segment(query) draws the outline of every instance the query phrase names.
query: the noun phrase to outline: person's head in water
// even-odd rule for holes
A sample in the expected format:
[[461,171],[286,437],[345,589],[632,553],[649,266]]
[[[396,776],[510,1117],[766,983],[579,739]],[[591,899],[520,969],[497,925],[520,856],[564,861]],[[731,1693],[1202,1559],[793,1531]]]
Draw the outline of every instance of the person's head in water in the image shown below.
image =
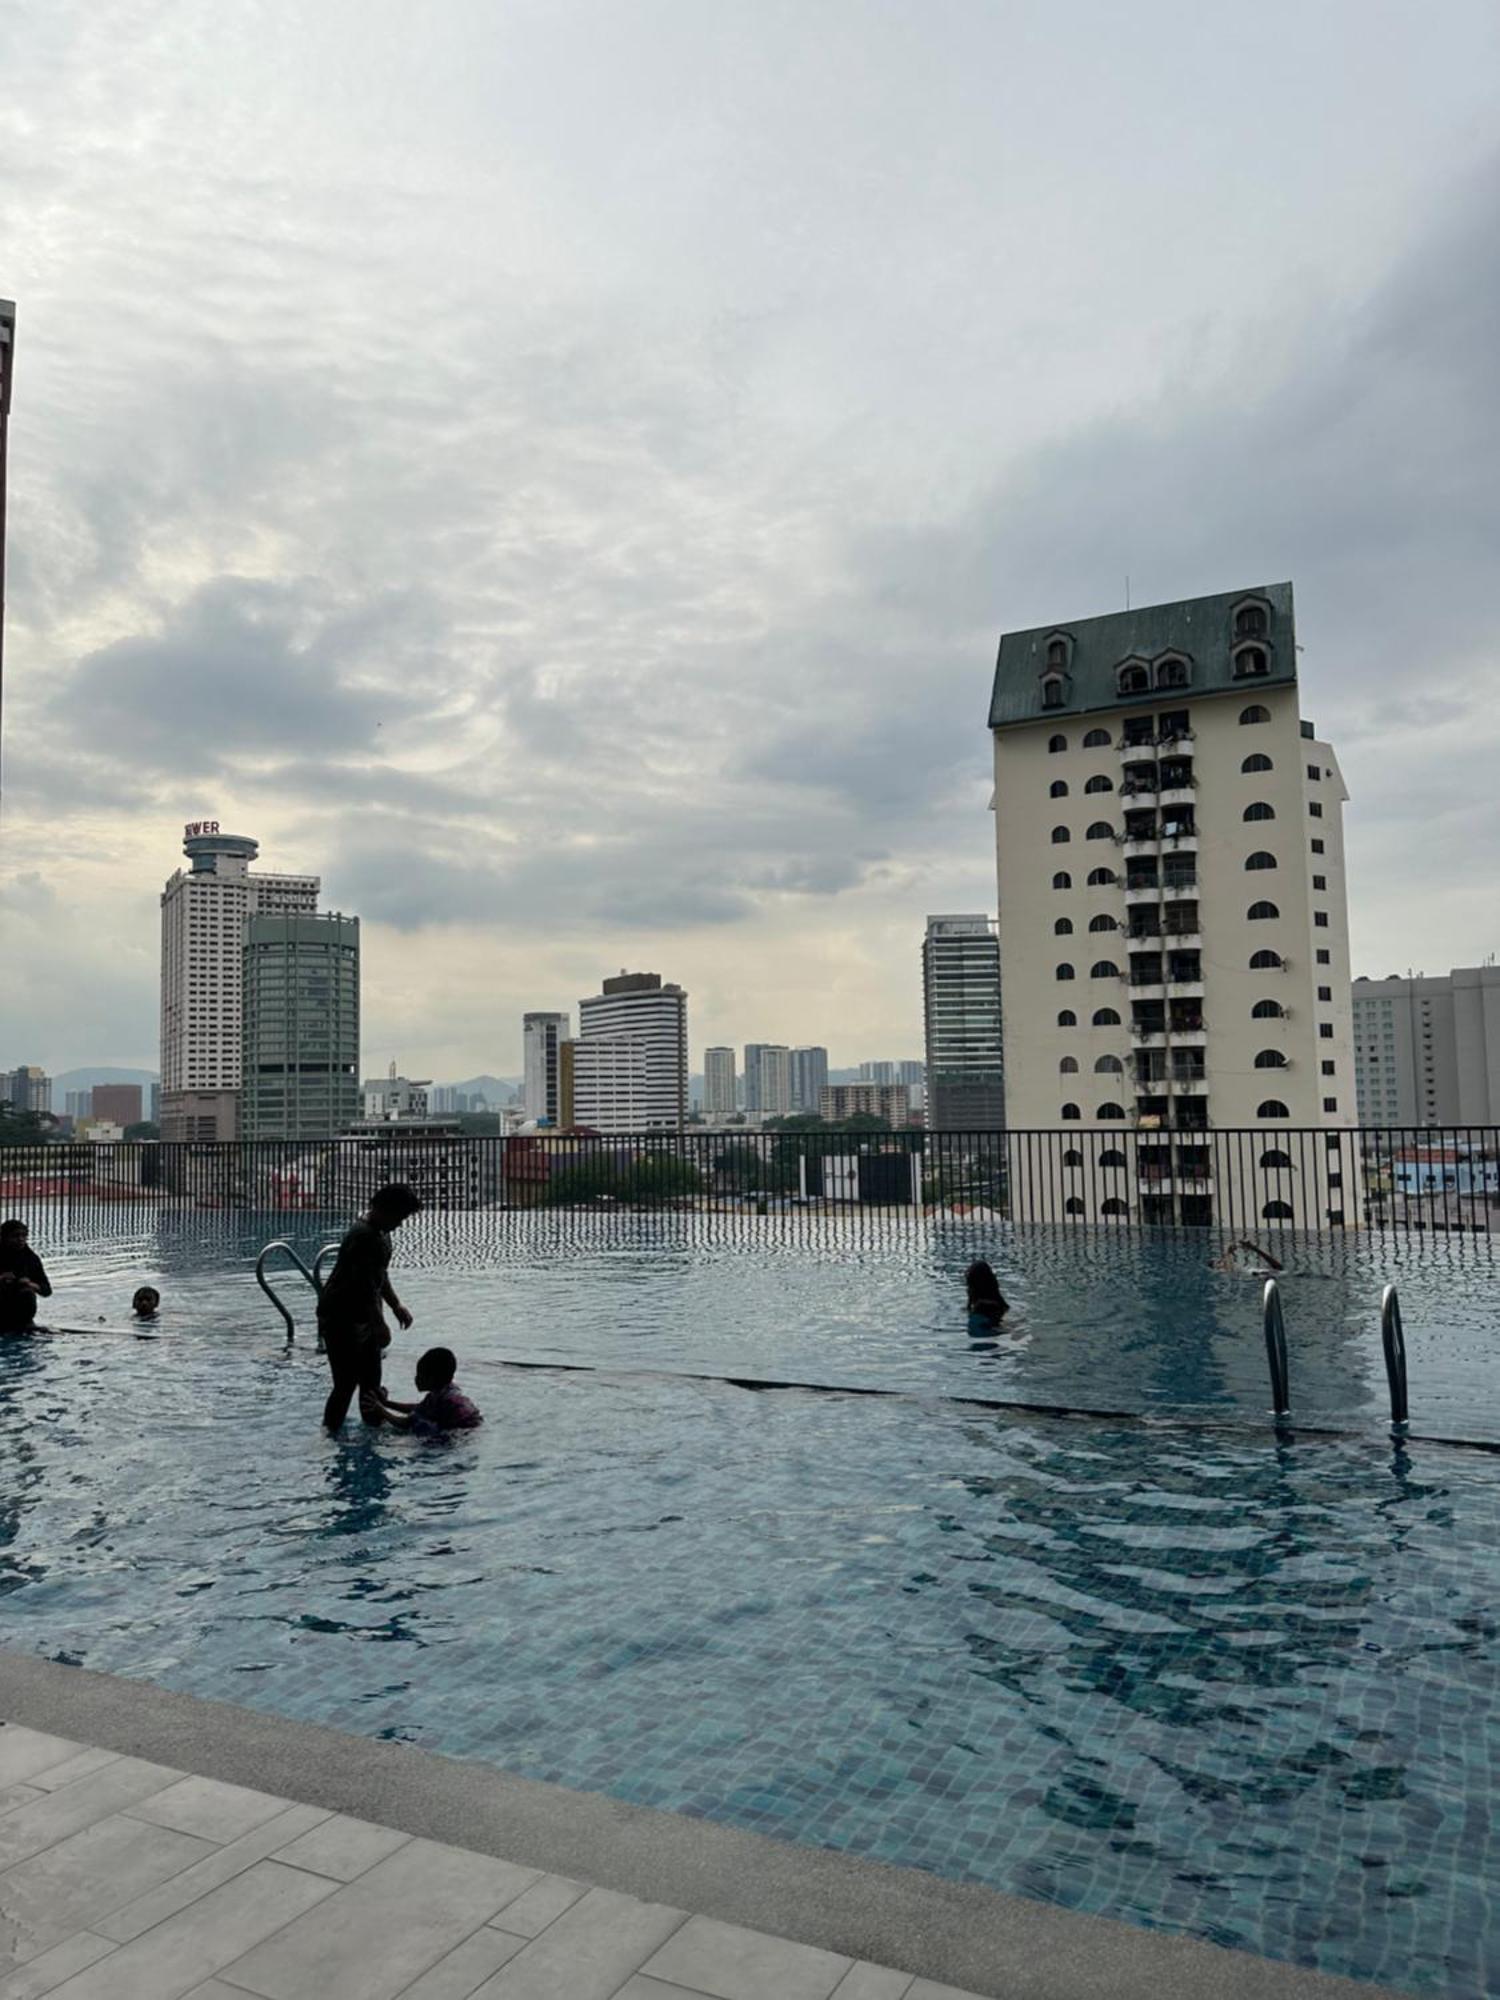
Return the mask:
[[144,1285],[137,1289],[132,1298],[132,1311],[136,1317],[144,1319],[157,1316],[160,1305],[160,1294],[154,1286]]
[[369,1219],[377,1228],[388,1231],[397,1227],[421,1208],[421,1200],[414,1190],[406,1183],[392,1183],[381,1187],[372,1195],[369,1206]]
[[25,1221],[18,1218],[9,1218],[0,1223],[0,1244],[25,1246],[29,1239],[29,1228]]
[[968,1301],[972,1308],[999,1302],[1002,1296],[996,1275],[988,1261],[980,1259],[971,1263],[966,1271],[965,1278]]
[[456,1358],[452,1351],[438,1346],[424,1352],[415,1366],[415,1386],[425,1394],[448,1387],[456,1377]]

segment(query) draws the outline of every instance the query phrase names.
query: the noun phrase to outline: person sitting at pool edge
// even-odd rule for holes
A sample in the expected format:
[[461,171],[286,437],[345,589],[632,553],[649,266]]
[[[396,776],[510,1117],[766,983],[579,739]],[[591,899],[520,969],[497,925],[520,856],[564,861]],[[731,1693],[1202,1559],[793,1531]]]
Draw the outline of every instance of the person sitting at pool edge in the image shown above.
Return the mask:
[[157,1316],[160,1306],[160,1294],[155,1287],[144,1285],[136,1290],[132,1300],[132,1314],[139,1320],[153,1319]]
[[366,1215],[346,1232],[333,1268],[321,1291],[316,1314],[333,1382],[323,1415],[324,1426],[334,1433],[341,1428],[351,1400],[358,1390],[362,1418],[371,1425],[382,1422],[381,1381],[383,1350],[391,1338],[382,1307],[388,1305],[404,1331],[412,1325],[412,1316],[395,1295],[387,1276],[392,1252],[390,1233],[421,1208],[421,1200],[409,1186],[396,1182],[375,1190]]
[[0,1222],[0,1334],[27,1332],[34,1326],[38,1299],[52,1296],[52,1287],[39,1257],[29,1246],[28,1225],[18,1217]]
[[1008,1303],[1001,1292],[996,1275],[988,1262],[981,1259],[970,1263],[965,1275],[969,1314],[996,1324],[1008,1311]]
[[383,1399],[382,1408],[386,1421],[419,1435],[435,1436],[455,1430],[478,1427],[484,1419],[477,1407],[456,1385],[456,1357],[447,1348],[433,1348],[423,1353],[416,1365],[415,1386],[424,1393],[419,1403],[399,1403]]

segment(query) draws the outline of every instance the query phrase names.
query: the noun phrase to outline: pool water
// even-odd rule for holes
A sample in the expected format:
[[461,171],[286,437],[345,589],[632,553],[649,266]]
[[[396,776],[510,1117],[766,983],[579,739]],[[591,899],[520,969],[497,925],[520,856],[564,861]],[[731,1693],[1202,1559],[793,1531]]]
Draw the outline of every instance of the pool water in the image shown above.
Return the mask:
[[[1500,1988],[1499,1701],[1500,1457],[1385,1436],[1375,1307],[1384,1270],[1371,1244],[1300,1245],[1287,1286],[1295,1406],[1349,1434],[1277,1441],[1266,1424],[1257,1286],[1206,1272],[1204,1245],[1167,1238],[1018,1235],[985,1243],[1016,1306],[1016,1334],[970,1342],[955,1280],[976,1244],[963,1235],[788,1244],[749,1229],[702,1239],[655,1224],[591,1239],[585,1224],[566,1238],[516,1227],[432,1224],[400,1245],[397,1286],[420,1318],[392,1355],[447,1341],[488,1423],[447,1445],[317,1428],[325,1371],[310,1345],[287,1350],[245,1267],[251,1239],[210,1232],[96,1241],[52,1258],[58,1323],[108,1322],[91,1337],[0,1343],[0,1579],[6,1643],[210,1696],[493,1762],[508,1769],[1400,1985],[1474,1997]],[[1495,1314],[1488,1256],[1429,1245],[1401,1267],[1417,1426],[1471,1434],[1494,1420]],[[891,1399],[748,1389],[680,1378],[682,1370],[899,1388]],[[158,1339],[113,1331],[141,1279],[162,1283],[169,1307]],[[962,1394],[1143,1412],[1144,1420],[965,1409]],[[592,1375],[508,1369],[504,1357],[595,1362]]]

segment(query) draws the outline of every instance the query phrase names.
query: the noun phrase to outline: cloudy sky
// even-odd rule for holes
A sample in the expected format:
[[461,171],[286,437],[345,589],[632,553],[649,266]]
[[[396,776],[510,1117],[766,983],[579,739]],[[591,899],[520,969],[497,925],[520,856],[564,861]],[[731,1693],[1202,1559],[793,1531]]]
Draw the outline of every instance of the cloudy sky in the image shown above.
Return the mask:
[[1446,969],[1497,949],[1497,531],[1500,527],[1500,33],[1491,0],[1257,0],[451,0],[0,0],[0,292],[18,300],[7,643],[0,1062],[155,1064],[158,895],[189,817],[258,835],[265,864],[321,872],[328,902],[365,918],[365,1065],[440,1077],[516,1069],[522,1009],[571,1005],[619,966],[656,968],[690,988],[694,1041],[824,1040],[838,1061],[920,1052],[918,948],[924,913],[992,903],[986,709],[997,632],[1139,602],[1294,578],[1307,712],[1336,740],[1353,793],[1350,860],[1355,970]]

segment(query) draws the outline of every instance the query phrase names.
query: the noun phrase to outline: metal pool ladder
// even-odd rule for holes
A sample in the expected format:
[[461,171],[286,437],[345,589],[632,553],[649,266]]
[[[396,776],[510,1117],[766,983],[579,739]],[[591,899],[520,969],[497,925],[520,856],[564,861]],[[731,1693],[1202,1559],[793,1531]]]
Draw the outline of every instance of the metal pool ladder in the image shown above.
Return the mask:
[[1265,1283],[1263,1298],[1263,1323],[1273,1401],[1273,1417],[1279,1425],[1290,1418],[1288,1363],[1284,1313],[1278,1284],[1274,1278]]
[[[295,1340],[295,1324],[293,1314],[267,1276],[266,1266],[273,1253],[282,1252],[308,1282],[317,1296],[322,1296],[324,1262],[337,1254],[338,1242],[325,1243],[318,1251],[310,1268],[303,1260],[293,1245],[287,1239],[275,1239],[264,1246],[259,1253],[255,1268],[256,1281],[284,1321],[288,1345]],[[322,1347],[321,1336],[318,1345]]]
[[[1390,1282],[1383,1288],[1380,1318],[1382,1347],[1387,1377],[1392,1432],[1404,1435],[1409,1425],[1407,1367],[1401,1311],[1396,1284]],[[1264,1286],[1263,1323],[1273,1401],[1273,1416],[1278,1425],[1290,1419],[1288,1363],[1284,1313],[1277,1280],[1271,1278]]]

